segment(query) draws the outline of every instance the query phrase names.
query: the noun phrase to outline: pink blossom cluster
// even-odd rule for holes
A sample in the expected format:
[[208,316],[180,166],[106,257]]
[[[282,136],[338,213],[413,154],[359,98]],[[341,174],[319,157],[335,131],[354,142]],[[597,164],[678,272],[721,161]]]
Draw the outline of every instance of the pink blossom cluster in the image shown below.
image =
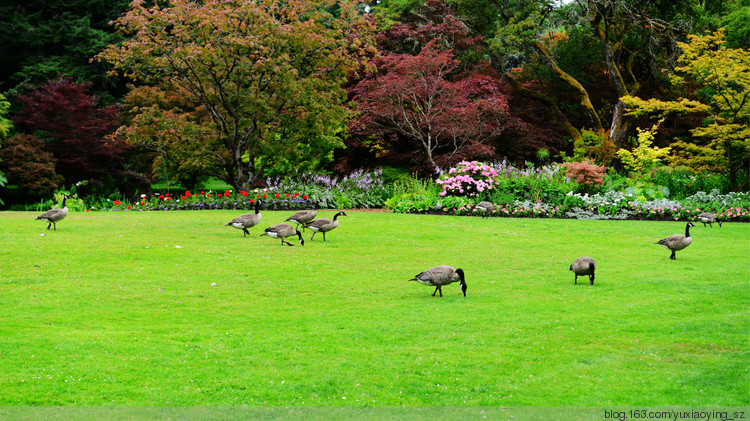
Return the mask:
[[450,169],[447,174],[436,180],[437,184],[442,185],[443,189],[439,196],[453,195],[458,196],[475,196],[487,190],[491,190],[494,188],[498,174],[495,169],[488,165],[477,161],[463,161],[458,163],[456,167]]
[[726,210],[718,214],[717,215],[717,219],[725,221],[733,219],[738,220],[745,220],[750,219],[750,211],[747,209],[739,207],[731,207]]

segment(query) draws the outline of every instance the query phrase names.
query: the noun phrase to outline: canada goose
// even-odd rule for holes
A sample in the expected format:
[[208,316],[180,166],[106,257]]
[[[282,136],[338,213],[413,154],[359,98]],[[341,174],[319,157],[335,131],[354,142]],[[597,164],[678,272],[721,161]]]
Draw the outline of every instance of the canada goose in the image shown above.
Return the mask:
[[66,201],[69,196],[63,196],[62,209],[52,209],[45,212],[36,218],[36,220],[43,220],[49,223],[47,229],[48,231],[50,228],[50,226],[54,226],[54,230],[56,230],[56,222],[58,222],[65,218],[68,215],[69,211],[66,205]]
[[483,201],[478,204],[477,204],[474,209],[476,213],[477,212],[481,213],[483,218],[486,218],[490,212],[492,212],[495,208],[494,204],[490,202],[486,201]]
[[659,244],[664,246],[672,251],[670,259],[676,260],[676,252],[685,248],[689,246],[692,242],[692,238],[690,237],[689,230],[690,227],[696,226],[689,221],[686,225],[685,235],[677,234],[672,235],[659,241],[654,244]]
[[698,220],[704,223],[704,229],[706,225],[707,222],[712,229],[712,224],[713,222],[717,222],[721,228],[722,221],[720,221],[716,220],[716,214],[707,212],[703,212],[696,217],[697,219]]
[[574,272],[575,276],[574,284],[577,284],[577,276],[589,275],[590,283],[593,286],[595,277],[595,262],[592,258],[588,257],[578,257],[570,267],[570,270]]
[[289,224],[282,223],[277,225],[272,226],[265,229],[265,232],[260,236],[266,235],[273,238],[277,238],[281,239],[281,245],[286,244],[292,247],[292,244],[284,240],[285,238],[297,235],[299,238],[300,245],[304,245],[304,241],[301,233]]
[[431,286],[435,286],[436,288],[432,295],[433,296],[439,291],[442,298],[442,286],[450,284],[459,280],[463,295],[466,296],[467,287],[463,269],[454,269],[453,267],[446,265],[441,265],[439,266],[433,267],[417,275],[408,281],[416,281],[425,285]]
[[228,223],[227,226],[232,226],[243,231],[243,237],[249,234],[247,229],[252,227],[256,225],[261,221],[262,215],[259,210],[260,202],[255,200],[254,213],[246,213],[239,216]]
[[285,220],[293,223],[297,224],[297,230],[299,227],[299,225],[303,225],[303,232],[304,230],[304,225],[312,221],[317,215],[317,210],[303,210],[297,212],[290,217]]
[[338,227],[339,223],[337,219],[338,216],[348,216],[342,211],[335,214],[333,220],[323,218],[315,220],[309,223],[304,225],[305,228],[308,228],[315,232],[313,234],[311,237],[311,241],[313,240],[314,236],[317,232],[323,233],[323,237],[325,242],[325,233],[330,231]]

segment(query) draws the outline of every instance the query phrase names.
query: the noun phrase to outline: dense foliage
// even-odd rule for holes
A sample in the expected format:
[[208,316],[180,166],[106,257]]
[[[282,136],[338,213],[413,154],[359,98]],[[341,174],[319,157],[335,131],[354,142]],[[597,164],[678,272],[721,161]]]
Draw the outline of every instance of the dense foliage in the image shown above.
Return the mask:
[[[636,198],[661,199],[702,191],[742,191],[750,188],[748,53],[748,0],[671,1],[577,0],[565,3],[549,0],[384,0],[376,2],[211,0],[202,2],[175,0],[152,3],[140,1],[12,2],[0,6],[0,151],[0,195],[14,203],[28,203],[57,191],[74,191],[93,200],[134,200],[161,182],[193,191],[208,179],[219,179],[234,192],[274,187],[268,184],[294,174],[313,174],[340,179],[360,168],[371,169],[386,165],[433,180],[461,161],[507,162],[520,171],[533,170],[524,179],[499,176],[492,192],[497,203],[553,197],[557,201],[569,191],[592,194],[605,188],[622,192],[632,188]],[[562,182],[546,185],[533,169],[547,165]],[[342,201],[370,206],[387,199]],[[552,163],[565,163],[565,174]],[[445,200],[463,200],[446,194]]]

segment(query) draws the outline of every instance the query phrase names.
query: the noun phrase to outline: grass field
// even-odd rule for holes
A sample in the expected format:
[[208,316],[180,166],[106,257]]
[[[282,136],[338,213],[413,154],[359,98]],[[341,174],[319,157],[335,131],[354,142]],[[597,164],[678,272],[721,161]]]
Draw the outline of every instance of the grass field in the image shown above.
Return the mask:
[[[673,233],[684,233],[685,222],[547,220],[410,215],[349,211],[324,244],[320,235],[303,247],[280,246],[278,240],[258,236],[263,228],[281,222],[291,213],[264,211],[262,224],[244,239],[240,230],[224,226],[237,211],[71,213],[53,232],[32,213],[0,212],[0,405],[311,405],[315,406],[484,405],[750,405],[750,224],[692,228],[693,244],[669,261],[669,251],[653,243]],[[463,298],[457,283],[443,288],[445,297],[431,297],[433,288],[405,280],[438,263],[464,268],[469,291]],[[599,266],[593,288],[583,276],[575,286],[569,264],[583,254],[595,258]],[[332,217],[334,211],[321,211],[319,217]]]

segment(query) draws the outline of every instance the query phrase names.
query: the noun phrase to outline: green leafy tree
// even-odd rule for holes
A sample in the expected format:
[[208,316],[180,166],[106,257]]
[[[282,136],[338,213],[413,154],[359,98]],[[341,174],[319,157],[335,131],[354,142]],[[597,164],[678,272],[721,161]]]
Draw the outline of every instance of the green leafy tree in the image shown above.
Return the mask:
[[649,129],[638,129],[638,134],[637,145],[632,152],[625,149],[619,149],[618,154],[624,166],[637,181],[643,180],[650,181],[653,176],[653,171],[660,166],[667,157],[669,153],[669,147],[665,148],[660,148],[653,145],[654,134],[658,126],[658,124]]
[[[639,92],[646,81],[653,82],[657,76],[647,70],[657,68],[675,54],[675,38],[678,33],[671,22],[660,17],[657,9],[664,2],[641,0],[577,0],[561,9],[553,0],[508,0],[494,7],[499,18],[496,28],[491,34],[490,44],[496,68],[517,91],[548,106],[574,141],[582,137],[580,126],[596,133],[606,131],[616,146],[622,147],[632,124],[623,112],[623,105],[618,98]],[[570,60],[570,53],[576,51],[568,41],[572,38],[594,40],[583,43],[589,51],[581,53],[587,64],[593,52],[598,55],[600,77],[594,83],[585,79],[587,72],[577,71],[573,66],[577,59]],[[551,78],[549,83],[529,83],[519,76],[524,74],[508,70],[520,62],[523,68],[538,63]]]
[[[211,165],[220,168],[219,177],[237,189],[247,189],[274,164],[274,159],[298,162],[328,154],[334,148],[342,146],[341,135],[352,112],[343,105],[347,95],[341,86],[350,74],[366,65],[374,49],[369,25],[355,9],[353,3],[322,0],[210,1],[200,2],[174,0],[166,7],[147,7],[139,0],[116,24],[121,32],[132,37],[119,46],[111,46],[99,55],[128,76],[155,86],[167,85],[211,119],[199,136],[182,136],[181,143],[203,142],[202,138],[217,139],[211,155]],[[152,125],[157,118],[173,128],[179,120],[198,123],[200,118],[183,116],[190,109],[172,113],[156,113],[144,120]]]
[[[6,116],[10,107],[10,104],[2,94],[0,94],[0,141],[6,138],[9,134],[13,126],[11,121],[4,117]],[[0,187],[4,187],[7,182],[7,180],[2,172],[0,172]],[[3,204],[3,202],[0,198],[0,204]],[[0,149],[2,146],[2,142],[0,142]]]
[[750,53],[747,49],[728,49],[724,38],[725,30],[702,36],[689,36],[689,43],[680,43],[683,53],[679,61],[680,65],[671,80],[676,87],[688,84],[696,88],[696,99],[680,99],[673,101],[644,100],[636,97],[624,97],[622,101],[630,107],[629,113],[635,115],[657,115],[702,113],[707,116],[703,125],[690,131],[695,138],[688,141],[682,140],[673,143],[672,163],[690,168],[695,171],[709,171],[728,174],[733,190],[743,189],[750,180]]
[[104,63],[91,62],[92,58],[104,48],[120,39],[108,23],[126,10],[130,0],[4,0],[0,6],[0,90],[15,94],[23,94],[25,86],[37,86],[62,75],[71,77],[75,82],[92,82],[92,92],[110,104],[120,95],[124,86],[119,79],[106,77],[107,68]]

